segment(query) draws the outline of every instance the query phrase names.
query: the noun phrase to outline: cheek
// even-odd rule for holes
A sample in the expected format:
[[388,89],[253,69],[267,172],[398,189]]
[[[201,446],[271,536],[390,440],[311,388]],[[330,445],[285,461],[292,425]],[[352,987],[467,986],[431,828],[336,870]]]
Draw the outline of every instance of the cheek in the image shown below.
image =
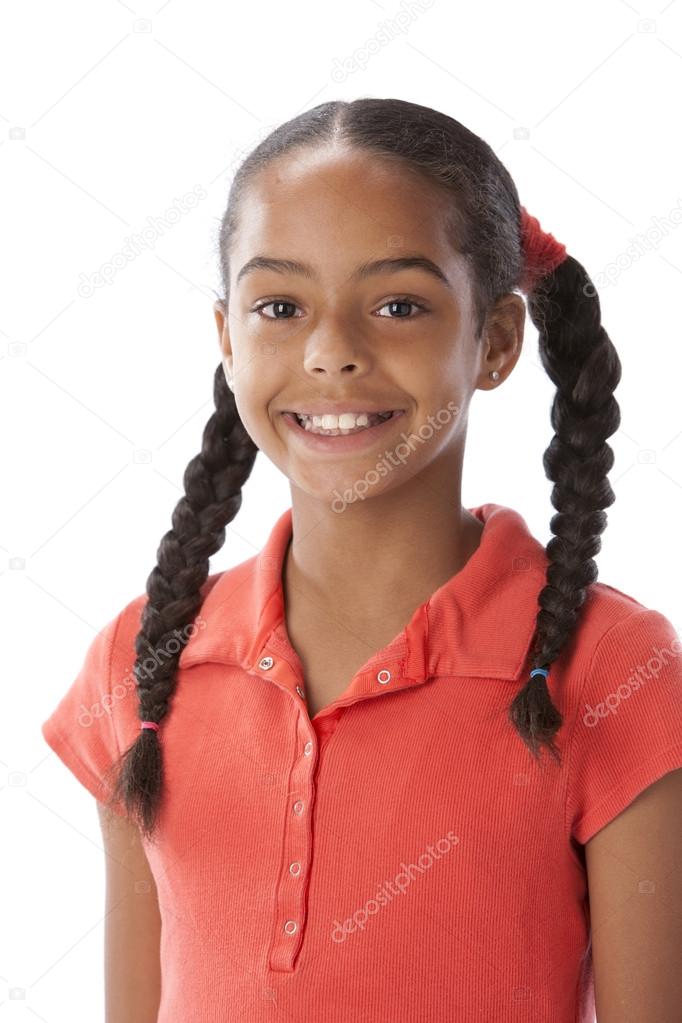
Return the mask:
[[264,398],[260,404],[252,391],[242,381],[242,386],[238,388],[235,398],[236,407],[242,424],[253,441],[260,450],[269,453],[273,445],[273,426],[267,411],[267,404]]
[[404,451],[409,452],[406,467],[413,472],[423,468],[447,452],[459,446],[459,440],[465,436],[466,428],[466,417],[465,412],[457,398],[443,395],[442,399],[433,403],[427,408],[419,409],[406,433]]

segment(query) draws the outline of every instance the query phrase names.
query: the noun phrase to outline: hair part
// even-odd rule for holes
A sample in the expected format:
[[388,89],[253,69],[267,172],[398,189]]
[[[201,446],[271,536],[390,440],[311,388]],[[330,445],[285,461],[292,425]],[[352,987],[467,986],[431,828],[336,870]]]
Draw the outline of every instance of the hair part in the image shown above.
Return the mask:
[[[550,414],[554,435],[543,457],[544,471],[554,485],[550,497],[556,512],[551,519],[546,583],[538,595],[538,611],[529,667],[549,668],[573,637],[589,584],[598,578],[594,556],[599,552],[608,508],[616,498],[606,477],[615,460],[606,439],[618,429],[621,414],[613,394],[622,373],[617,352],[603,327],[598,296],[584,268],[570,255],[552,272],[540,278],[527,296],[529,314],[538,331],[541,362],[556,388]],[[257,173],[280,157],[295,158],[296,151],[337,145],[398,162],[403,170],[413,171],[440,191],[452,205],[447,228],[454,247],[466,259],[472,284],[477,338],[481,337],[489,310],[501,296],[521,287],[524,270],[519,196],[510,174],[488,144],[455,119],[439,111],[403,100],[365,98],[323,103],[280,125],[259,143],[235,171],[219,232],[219,261],[225,309],[229,305],[230,258],[244,194]],[[172,528],[163,536],[145,588],[148,596],[136,641],[136,676],[140,720],[161,721],[170,710],[182,646],[174,657],[154,660],[152,673],[142,673],[141,663],[172,636],[185,633],[202,605],[201,588],[208,577],[210,556],[223,547],[226,526],[236,516],[258,449],[244,428],[220,363],[214,373],[214,411],[204,429],[201,450],[186,466],[183,493],[172,514]],[[143,729],[116,765],[112,800],[121,800],[148,838],[154,832],[163,791],[162,747],[155,729]],[[563,721],[541,673],[528,679],[509,707],[508,718],[536,760],[544,746],[560,761],[554,738]]]

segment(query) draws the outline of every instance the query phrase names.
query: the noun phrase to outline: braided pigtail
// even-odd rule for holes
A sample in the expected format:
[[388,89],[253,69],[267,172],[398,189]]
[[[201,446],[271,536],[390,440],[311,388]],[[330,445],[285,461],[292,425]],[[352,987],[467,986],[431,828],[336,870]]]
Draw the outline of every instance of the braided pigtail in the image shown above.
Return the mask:
[[538,331],[541,362],[557,389],[550,412],[554,435],[543,457],[544,472],[554,483],[550,498],[557,512],[549,522],[553,537],[545,548],[550,561],[546,572],[547,583],[540,592],[530,678],[509,707],[509,717],[535,757],[540,745],[546,744],[554,758],[561,761],[553,737],[562,724],[562,716],[552,702],[546,680],[550,666],[572,635],[588,585],[598,578],[594,556],[599,552],[607,518],[604,510],[616,499],[606,476],[614,462],[613,451],[606,441],[620,425],[620,409],[613,395],[621,376],[621,364],[616,350],[602,325],[598,295],[582,264],[566,255],[554,270],[527,284],[529,314]]
[[[201,587],[208,577],[210,556],[221,548],[225,540],[225,526],[234,519],[241,505],[243,486],[251,472],[258,449],[241,422],[232,392],[227,385],[221,363],[214,374],[215,410],[204,428],[201,450],[187,465],[184,475],[185,494],[178,502],[172,514],[172,528],[163,536],[157,552],[157,563],[145,583],[148,600],[144,607],[135,646],[137,656],[134,667],[138,693],[140,722],[158,725],[167,713],[176,684],[176,674],[179,657],[188,640],[187,627],[192,623],[202,604]],[[162,749],[155,727],[141,727],[139,735],[113,768],[117,771],[111,801],[124,801],[127,810],[147,837],[151,835],[157,815],[163,786]]]

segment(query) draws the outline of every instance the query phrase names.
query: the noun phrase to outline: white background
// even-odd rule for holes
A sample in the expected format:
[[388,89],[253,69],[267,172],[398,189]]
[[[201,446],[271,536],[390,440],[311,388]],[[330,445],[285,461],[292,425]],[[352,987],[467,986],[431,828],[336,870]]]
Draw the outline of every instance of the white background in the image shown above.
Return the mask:
[[[6,2],[0,27],[0,205],[1,213],[0,402],[3,418],[0,578],[4,651],[0,786],[3,842],[0,1008],[3,1020],[102,1020],[104,860],[95,803],[46,746],[38,728],[72,681],[96,632],[143,588],[182,488],[182,476],[212,409],[212,377],[220,356],[212,306],[218,285],[217,232],[234,166],[273,126],[327,99],[394,96],[443,109],[488,141],[511,171],[523,202],[595,278],[612,266],[614,281],[600,290],[603,321],[622,358],[621,429],[610,440],[617,458],[609,479],[617,495],[597,560],[601,579],[663,612],[680,628],[682,453],[679,302],[682,256],[679,98],[682,81],[682,2],[576,1],[569,6],[536,2],[411,5],[389,2],[215,4],[170,0],[162,4],[66,1],[60,4]],[[517,508],[540,541],[549,541],[550,486],[542,467],[553,388],[537,358],[537,333],[528,319],[523,356],[506,385],[472,400],[462,502],[469,507],[491,500]],[[223,549],[211,562],[212,573],[255,554],[289,499],[288,481],[260,455]],[[208,195],[89,297],[77,290],[147,226],[199,185]],[[627,250],[639,238],[636,259]]]

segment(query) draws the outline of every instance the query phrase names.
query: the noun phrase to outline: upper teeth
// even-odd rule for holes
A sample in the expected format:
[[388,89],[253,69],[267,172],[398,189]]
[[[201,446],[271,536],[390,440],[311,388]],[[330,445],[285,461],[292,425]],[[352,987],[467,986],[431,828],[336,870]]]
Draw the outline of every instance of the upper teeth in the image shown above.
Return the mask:
[[321,416],[315,415],[297,414],[299,419],[304,423],[311,422],[313,427],[329,430],[338,429],[352,429],[358,426],[367,426],[370,420],[370,416],[385,418],[391,415],[391,411],[380,413],[343,413],[339,415],[327,414]]

